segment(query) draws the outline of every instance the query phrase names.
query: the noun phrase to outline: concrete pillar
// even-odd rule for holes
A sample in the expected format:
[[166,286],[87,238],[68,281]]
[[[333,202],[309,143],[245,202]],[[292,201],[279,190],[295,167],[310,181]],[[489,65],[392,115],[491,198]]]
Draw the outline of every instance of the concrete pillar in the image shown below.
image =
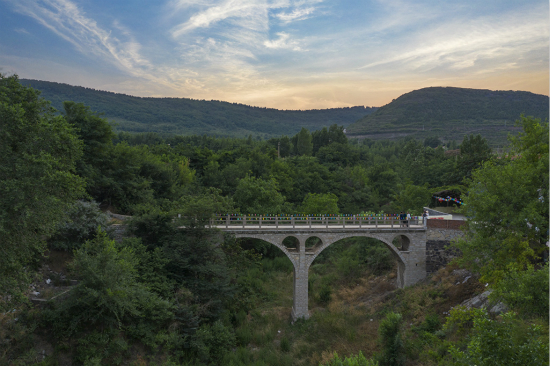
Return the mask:
[[426,271],[426,233],[417,233],[419,234],[410,235],[412,240],[409,246],[409,250],[401,253],[405,261],[403,267],[400,262],[398,268],[398,282],[401,282],[398,287],[406,287],[414,284],[425,278],[427,274]]
[[309,266],[306,259],[305,246],[305,239],[299,237],[299,256],[298,261],[294,263],[294,295],[292,311],[292,316],[294,320],[300,318],[309,319],[308,301],[308,272]]

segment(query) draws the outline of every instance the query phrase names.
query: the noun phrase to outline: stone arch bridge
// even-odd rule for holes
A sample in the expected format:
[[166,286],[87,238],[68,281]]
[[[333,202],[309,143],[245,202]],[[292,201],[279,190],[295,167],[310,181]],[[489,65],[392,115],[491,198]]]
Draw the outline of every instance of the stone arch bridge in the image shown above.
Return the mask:
[[[354,237],[368,237],[378,239],[388,247],[396,259],[398,264],[397,283],[400,288],[414,284],[426,277],[426,229],[420,220],[411,220],[406,226],[397,220],[387,220],[358,218],[354,217],[333,219],[331,221],[326,218],[268,218],[260,217],[236,220],[223,217],[212,221],[211,226],[233,234],[238,238],[250,238],[261,239],[274,245],[281,249],[294,265],[294,293],[292,315],[294,319],[309,317],[308,302],[308,273],[310,265],[321,252],[332,244],[342,239]],[[290,248],[284,245],[282,241],[288,237],[297,238],[296,247]],[[313,237],[320,239],[320,243],[313,247],[306,247],[306,240]],[[395,238],[399,238],[399,246],[393,244]]]

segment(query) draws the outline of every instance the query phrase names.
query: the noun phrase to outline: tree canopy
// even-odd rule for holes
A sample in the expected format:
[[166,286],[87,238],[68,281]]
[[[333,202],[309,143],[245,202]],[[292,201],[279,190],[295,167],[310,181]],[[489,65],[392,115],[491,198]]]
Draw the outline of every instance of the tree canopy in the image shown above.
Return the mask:
[[44,239],[55,232],[58,222],[64,219],[66,209],[84,193],[84,179],[75,173],[76,162],[82,157],[82,143],[77,137],[76,131],[63,117],[55,115],[49,103],[39,97],[39,92],[31,88],[21,86],[16,76],[0,75],[0,292],[15,295],[25,287],[30,271],[25,269],[35,259],[40,258],[44,249]]

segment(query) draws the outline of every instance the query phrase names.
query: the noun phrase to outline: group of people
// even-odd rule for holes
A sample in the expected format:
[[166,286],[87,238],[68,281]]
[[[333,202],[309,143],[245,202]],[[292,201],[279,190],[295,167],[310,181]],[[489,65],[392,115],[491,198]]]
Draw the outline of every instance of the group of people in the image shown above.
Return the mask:
[[409,227],[409,222],[411,219],[411,214],[408,212],[403,212],[402,210],[399,216],[400,224],[401,227]]
[[[411,214],[408,212],[401,211],[399,215],[400,225],[402,227],[409,227],[409,223],[411,219]],[[422,213],[424,226],[426,227],[427,220],[429,216],[429,212],[427,210]]]

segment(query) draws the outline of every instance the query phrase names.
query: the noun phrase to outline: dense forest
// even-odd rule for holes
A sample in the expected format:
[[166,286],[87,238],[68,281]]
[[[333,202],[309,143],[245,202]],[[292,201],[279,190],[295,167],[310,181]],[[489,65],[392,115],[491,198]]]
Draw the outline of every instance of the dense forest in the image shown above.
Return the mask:
[[348,127],[347,131],[350,136],[364,136],[374,139],[383,139],[408,136],[420,139],[432,136],[438,137],[445,141],[460,140],[467,134],[479,134],[488,139],[490,146],[506,145],[508,133],[517,133],[520,129],[513,123],[521,114],[545,120],[549,117],[548,105],[549,101],[548,96],[519,91],[499,91],[446,87],[429,87],[404,94],[390,103],[380,108],[374,113],[364,117]]
[[216,101],[195,100],[187,98],[143,98],[52,82],[24,79],[21,83],[41,91],[43,97],[51,102],[56,109],[63,110],[63,101],[73,101],[82,103],[103,114],[105,118],[112,122],[117,130],[131,132],[153,132],[164,134],[200,135],[205,134],[213,136],[245,137],[251,134],[255,137],[265,138],[296,133],[303,127],[313,131],[332,124],[347,125],[376,110],[376,108],[359,106],[354,107],[299,111],[254,107],[241,104]]
[[[495,154],[483,136],[470,134],[460,142],[443,142],[437,138],[388,140],[348,140],[341,125],[333,124],[314,131],[303,128],[295,134],[268,139],[147,134],[115,132],[107,120],[82,103],[66,101],[58,113],[33,89],[22,85],[16,76],[0,76],[0,365],[409,365],[540,365],[548,363],[548,121],[517,115],[518,135],[511,136],[505,154]],[[217,213],[296,214],[420,213],[441,192],[463,200],[458,210],[467,216],[464,236],[453,244],[463,256],[421,283],[404,289],[395,289],[396,263],[390,251],[376,239],[358,238],[343,240],[322,252],[309,270],[311,319],[291,322],[292,264],[278,248],[260,240],[234,238],[207,227],[208,219]],[[497,314],[456,305],[490,287],[490,302],[503,304],[509,310]],[[114,227],[121,222],[105,212],[127,215],[125,237],[114,240]]]

